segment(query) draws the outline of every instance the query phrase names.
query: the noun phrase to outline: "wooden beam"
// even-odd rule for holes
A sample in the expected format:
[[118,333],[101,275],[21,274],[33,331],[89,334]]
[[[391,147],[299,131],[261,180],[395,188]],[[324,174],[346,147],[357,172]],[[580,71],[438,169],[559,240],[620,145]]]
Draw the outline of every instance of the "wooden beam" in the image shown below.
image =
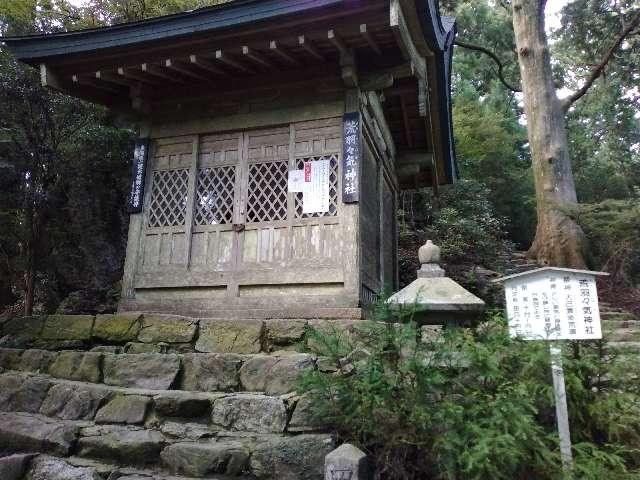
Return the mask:
[[139,84],[139,81],[133,80],[117,74],[110,72],[99,70],[95,72],[95,79],[111,83],[128,87],[133,87]]
[[391,0],[390,5],[390,25],[394,33],[397,42],[406,60],[410,62],[414,65],[416,76],[426,81],[426,63],[425,58],[420,55],[414,43],[410,33],[400,4],[400,0]]
[[298,36],[298,42],[299,46],[303,48],[307,52],[317,59],[325,62],[325,58],[312,43],[310,40],[306,39],[304,35]]
[[141,63],[141,70],[153,76],[172,82],[180,83],[184,83],[184,80],[175,76],[165,72],[162,68],[157,65],[148,63]]
[[251,74],[255,73],[255,70],[249,67],[238,62],[222,52],[222,50],[217,50],[215,53],[215,57],[217,61],[224,63],[234,68]]
[[119,88],[112,85],[107,84],[106,82],[102,82],[93,78],[82,77],[74,74],[72,77],[72,83],[86,86],[111,93],[120,93],[121,91]]
[[270,51],[277,55],[282,59],[287,62],[293,65],[299,65],[299,62],[285,49],[281,45],[280,47],[274,39],[270,43]]
[[260,52],[253,50],[247,46],[243,46],[242,49],[243,56],[250,59],[256,63],[268,69],[274,69],[275,65],[261,54]]
[[392,73],[388,72],[380,72],[363,77],[360,82],[360,86],[363,91],[374,91],[381,90],[392,87],[394,83],[394,77]]
[[150,85],[157,86],[162,85],[162,82],[141,72],[137,70],[133,70],[129,68],[122,67],[118,67],[117,71],[119,76],[130,79],[136,80],[142,83]]
[[368,92],[366,95],[370,109],[380,129],[388,149],[389,153],[392,158],[395,158],[396,152],[395,144],[391,133],[388,126],[380,100],[376,92]]
[[194,72],[187,67],[183,64],[172,59],[165,59],[165,67],[172,70],[194,79],[201,81],[208,81],[211,80],[207,77]]
[[225,77],[229,77],[230,75],[229,73],[219,68],[212,62],[208,59],[200,56],[194,55],[190,55],[190,63],[196,65],[200,68],[216,75]]
[[382,53],[379,46],[367,28],[367,24],[361,24],[359,28],[362,36],[374,52],[379,55]]
[[405,133],[406,140],[408,148],[413,148],[413,140],[410,128],[409,120],[406,106],[404,96],[399,97],[402,114]]
[[52,70],[43,63],[40,66],[40,77],[42,86],[50,88],[61,91],[65,91],[64,87],[61,80],[58,77]]
[[337,35],[333,29],[329,29],[327,33],[327,37],[331,44],[334,45],[341,55],[347,56],[350,55],[349,49],[347,47],[340,37]]

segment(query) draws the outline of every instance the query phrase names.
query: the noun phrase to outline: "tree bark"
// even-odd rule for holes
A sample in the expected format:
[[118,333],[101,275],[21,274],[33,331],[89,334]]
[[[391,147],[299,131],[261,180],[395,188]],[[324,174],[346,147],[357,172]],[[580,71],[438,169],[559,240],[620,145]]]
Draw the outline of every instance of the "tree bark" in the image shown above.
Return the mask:
[[542,264],[562,267],[585,268],[586,238],[584,232],[572,216],[572,210],[577,204],[577,200],[568,146],[564,109],[556,94],[553,79],[549,52],[544,23],[544,0],[513,0],[513,21],[522,85],[524,103],[535,184],[538,222],[535,238],[527,255]]

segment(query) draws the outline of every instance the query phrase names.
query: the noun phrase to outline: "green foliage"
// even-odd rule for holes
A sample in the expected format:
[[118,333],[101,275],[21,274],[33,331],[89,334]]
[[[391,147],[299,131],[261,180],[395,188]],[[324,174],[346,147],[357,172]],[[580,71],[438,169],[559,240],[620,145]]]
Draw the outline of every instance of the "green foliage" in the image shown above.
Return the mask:
[[596,267],[611,273],[614,283],[637,284],[640,280],[640,206],[636,200],[607,200],[600,203],[581,205],[578,210],[578,220],[590,240]]
[[[423,338],[423,331],[413,323],[368,322],[359,325],[350,332],[309,329],[312,350],[337,366],[338,373],[308,372],[301,380],[299,389],[312,397],[314,414],[325,424],[329,422],[342,440],[355,442],[375,459],[376,479],[559,479],[564,478],[559,459],[547,343],[510,339],[502,317],[495,313],[488,323],[472,330],[446,329],[437,337]],[[576,478],[593,480],[605,478],[616,479],[638,478],[638,455],[640,424],[638,387],[633,378],[639,373],[637,361],[602,355],[598,345],[574,346],[565,351],[565,368],[573,433]]]

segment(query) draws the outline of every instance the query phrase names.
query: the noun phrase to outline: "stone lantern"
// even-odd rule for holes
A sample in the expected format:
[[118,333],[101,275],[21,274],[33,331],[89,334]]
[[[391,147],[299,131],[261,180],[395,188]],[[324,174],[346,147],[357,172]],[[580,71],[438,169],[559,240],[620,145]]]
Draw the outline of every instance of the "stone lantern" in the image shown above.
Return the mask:
[[392,309],[411,311],[415,321],[421,324],[441,325],[456,324],[461,325],[473,323],[485,309],[485,302],[447,276],[444,270],[440,266],[440,248],[429,239],[425,244],[420,247],[418,254],[421,266],[414,281],[390,297],[387,302]]

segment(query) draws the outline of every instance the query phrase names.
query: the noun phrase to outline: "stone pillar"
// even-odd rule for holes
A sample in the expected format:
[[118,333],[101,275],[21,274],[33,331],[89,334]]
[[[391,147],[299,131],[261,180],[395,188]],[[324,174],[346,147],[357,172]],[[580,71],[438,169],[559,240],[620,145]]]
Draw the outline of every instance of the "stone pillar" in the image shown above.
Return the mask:
[[368,464],[366,454],[356,447],[350,444],[345,443],[328,454],[325,458],[325,480],[368,480],[370,477]]

